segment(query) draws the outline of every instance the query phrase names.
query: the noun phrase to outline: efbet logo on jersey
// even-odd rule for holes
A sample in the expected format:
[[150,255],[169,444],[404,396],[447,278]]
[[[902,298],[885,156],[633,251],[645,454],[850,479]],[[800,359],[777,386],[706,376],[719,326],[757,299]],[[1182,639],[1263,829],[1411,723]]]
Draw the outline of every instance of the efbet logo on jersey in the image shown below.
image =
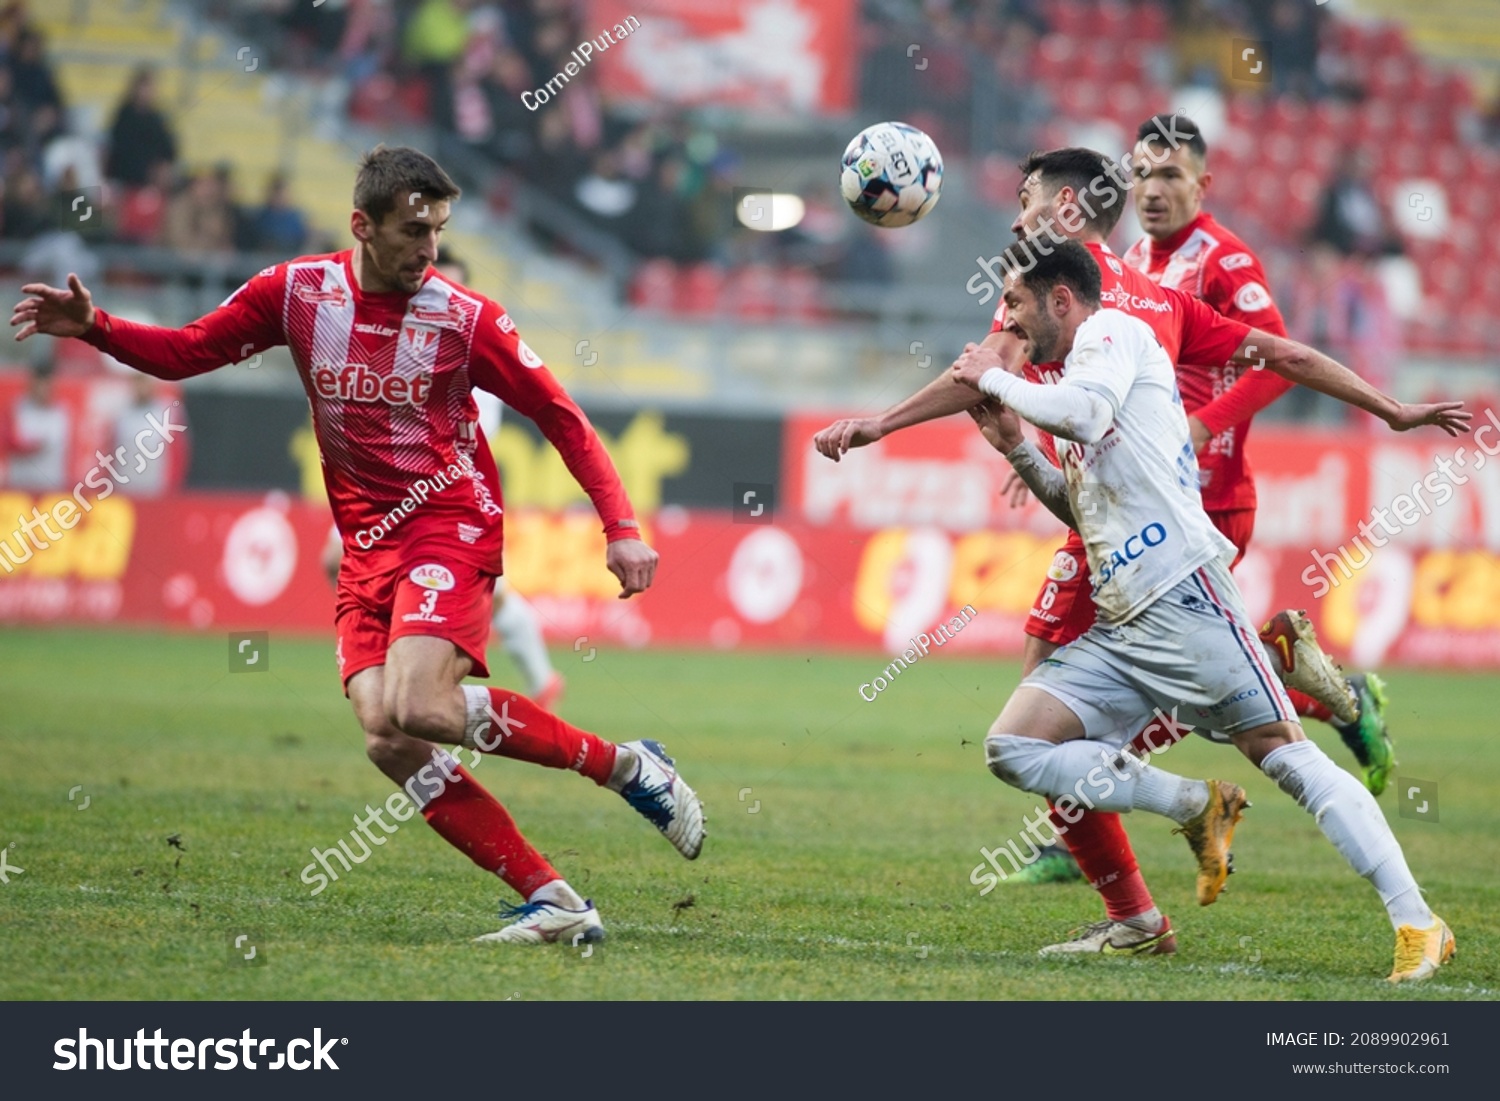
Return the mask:
[[455,579],[451,571],[441,565],[429,563],[414,568],[409,575],[411,581],[422,588],[437,591],[447,591],[453,589],[455,585]]
[[432,376],[430,371],[411,377],[393,375],[384,377],[364,364],[350,364],[340,367],[324,362],[315,365],[310,373],[312,385],[319,396],[329,399],[340,399],[364,402],[419,406],[424,404],[431,390]]
[[1150,549],[1159,546],[1167,540],[1166,528],[1160,522],[1153,522],[1126,540],[1123,549],[1110,550],[1093,577],[1093,588],[1096,592],[1111,580],[1118,571],[1141,557]]

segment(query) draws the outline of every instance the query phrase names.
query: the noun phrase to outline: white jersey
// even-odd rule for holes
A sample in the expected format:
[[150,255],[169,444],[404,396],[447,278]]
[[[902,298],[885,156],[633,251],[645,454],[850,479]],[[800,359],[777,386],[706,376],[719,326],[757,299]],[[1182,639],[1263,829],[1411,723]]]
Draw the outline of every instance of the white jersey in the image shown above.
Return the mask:
[[1095,445],[1056,439],[1071,506],[1086,548],[1093,584],[1093,599],[1103,623],[1114,625],[1128,621],[1202,565],[1234,552],[1233,546],[1211,523],[1202,507],[1197,463],[1172,363],[1147,324],[1116,309],[1101,309],[1079,326],[1058,385],[1082,387],[1108,400],[1115,416],[1109,429]]

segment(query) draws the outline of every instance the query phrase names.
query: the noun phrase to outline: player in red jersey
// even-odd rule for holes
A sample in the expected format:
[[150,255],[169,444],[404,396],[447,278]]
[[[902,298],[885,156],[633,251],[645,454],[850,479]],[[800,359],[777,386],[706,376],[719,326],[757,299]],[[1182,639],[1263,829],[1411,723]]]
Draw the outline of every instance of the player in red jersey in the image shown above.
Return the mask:
[[[1267,288],[1267,278],[1255,253],[1202,207],[1213,178],[1207,166],[1207,146],[1196,125],[1182,116],[1156,115],[1139,125],[1134,157],[1136,184],[1133,193],[1137,215],[1146,234],[1122,255],[1124,262],[1159,283],[1194,295],[1228,316],[1281,336],[1287,336],[1282,316]],[[1199,366],[1180,362],[1177,376],[1199,460],[1204,507],[1217,527],[1244,553],[1253,529],[1257,490],[1244,448],[1252,417],[1291,388],[1291,382],[1269,371],[1238,372],[1231,366]],[[1385,721],[1386,697],[1384,682],[1372,672],[1349,677],[1350,699],[1330,695],[1330,703],[1343,705],[1337,714],[1326,704],[1291,686],[1287,690],[1300,715],[1331,723],[1359,762],[1367,788],[1376,796],[1382,793],[1395,760]],[[1301,612],[1283,612],[1266,625],[1261,637],[1273,645],[1284,666],[1296,658],[1297,641],[1316,638]],[[1179,139],[1171,148],[1162,147],[1161,134],[1171,132]]]
[[[1020,210],[1011,230],[1043,251],[1050,240],[1078,239],[1101,265],[1101,302],[1144,320],[1174,363],[1225,363],[1232,359],[1258,360],[1290,377],[1316,380],[1320,366],[1332,362],[1313,349],[1224,317],[1192,296],[1161,286],[1120,262],[1105,243],[1119,219],[1130,185],[1112,159],[1091,150],[1072,148],[1031,155],[1020,167],[1024,178],[1017,192]],[[1105,903],[1110,920],[1092,929],[1088,951],[1164,953],[1176,950],[1170,922],[1159,912],[1141,876],[1119,817],[1110,813],[1090,813],[1070,824],[1053,812],[1052,823]],[[1058,552],[1028,624],[1022,675],[1028,674],[1060,646],[1082,635],[1093,623],[1094,609],[1086,587],[1065,584],[1086,571],[1086,558],[1075,532]],[[866,445],[909,425],[973,408],[978,402],[972,389],[943,376],[878,416],[837,421],[817,434],[814,447],[835,461],[850,447]],[[1055,374],[1057,365],[1026,366],[1022,344],[1006,331],[1003,304],[981,348],[1009,370],[1043,380]],[[1200,881],[1199,901],[1206,906],[1217,897],[1218,888]],[[1168,742],[1153,723],[1155,749]],[[1199,725],[1211,726],[1211,716],[1197,717]],[[1404,429],[1412,425],[1399,418],[1392,426]]]
[[491,593],[501,569],[502,511],[497,469],[479,428],[471,387],[480,386],[536,422],[590,497],[604,525],[608,568],[620,580],[622,599],[646,590],[653,580],[658,555],[643,541],[617,473],[587,419],[524,341],[504,308],[431,269],[458,187],[432,159],[414,149],[379,147],[362,158],[354,188],[353,249],[289,261],[261,271],[211,313],[179,330],[129,322],[97,308],[75,275],[66,290],[30,283],[11,320],[21,341],[36,333],[81,339],[146,373],[173,380],[199,375],[277,345],[288,346],[310,401],[329,499],[345,548],[336,601],[337,658],[346,694],[364,731],[368,757],[410,797],[397,821],[412,817],[412,803],[443,838],[522,895],[523,904],[501,912],[511,922],[480,940],[522,943],[603,939],[598,912],[527,842],[503,806],[441,747],[448,744],[574,771],[621,794],[690,860],[698,856],[704,836],[702,805],[656,741],[616,744],[565,723],[515,691],[460,683],[470,673],[484,677]]

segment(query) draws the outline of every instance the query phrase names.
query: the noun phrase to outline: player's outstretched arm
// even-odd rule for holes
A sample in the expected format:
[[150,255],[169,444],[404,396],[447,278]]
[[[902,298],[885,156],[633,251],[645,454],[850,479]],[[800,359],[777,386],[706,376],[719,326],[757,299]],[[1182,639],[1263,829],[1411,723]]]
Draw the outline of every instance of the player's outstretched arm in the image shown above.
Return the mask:
[[[838,420],[817,433],[813,442],[818,452],[835,461],[851,448],[865,446],[906,427],[969,410],[983,399],[971,389],[955,382],[945,371],[920,390],[876,416]],[[993,350],[1010,370],[1018,370],[1024,359],[1021,342],[1004,331],[989,334],[980,346]]]
[[1372,386],[1339,362],[1309,346],[1253,328],[1247,335],[1234,356],[1234,361],[1255,368],[1267,367],[1285,378],[1369,412],[1383,420],[1396,432],[1427,425],[1436,425],[1452,436],[1467,431],[1472,415],[1460,401],[1413,404],[1402,403]]
[[11,326],[20,328],[15,337],[21,341],[39,333],[56,337],[77,337],[142,372],[166,380],[182,380],[248,358],[251,354],[285,342],[278,309],[285,283],[284,269],[274,268],[261,273],[240,288],[218,308],[181,329],[142,324],[116,317],[93,305],[91,295],[75,274],[70,274],[66,290],[35,283],[21,288],[28,296],[14,307]]
[[1006,371],[993,352],[971,343],[950,370],[951,376],[958,382],[1013,409],[1020,417],[1057,437],[1087,444],[1098,443],[1113,422],[1114,410],[1109,401],[1091,389],[1069,383],[1068,379],[1057,385],[1031,383]]

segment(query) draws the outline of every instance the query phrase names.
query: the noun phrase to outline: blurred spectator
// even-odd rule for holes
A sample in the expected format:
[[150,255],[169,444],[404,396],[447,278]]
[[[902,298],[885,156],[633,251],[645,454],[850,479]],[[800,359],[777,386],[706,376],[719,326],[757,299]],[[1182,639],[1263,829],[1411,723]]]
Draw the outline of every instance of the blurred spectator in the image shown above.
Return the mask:
[[1272,89],[1277,94],[1291,94],[1310,100],[1319,92],[1317,72],[1319,40],[1323,9],[1304,0],[1275,0],[1270,4],[1257,4],[1249,8],[1257,34],[1266,41],[1273,61],[1271,76]]
[[163,236],[167,210],[176,186],[176,173],[172,162],[162,161],[154,166],[150,180],[145,186],[126,191],[120,201],[117,211],[116,234],[122,242],[145,245],[159,245]]
[[1220,6],[1205,0],[1175,0],[1171,22],[1173,55],[1176,63],[1176,79],[1181,84],[1196,84],[1219,88],[1228,87],[1232,76],[1231,51],[1225,48],[1234,30],[1232,23],[1224,16]]
[[49,106],[60,115],[65,105],[45,55],[45,45],[40,33],[26,26],[17,36],[9,62],[12,92],[18,102],[32,111]]
[[136,70],[111,126],[105,169],[106,177],[129,187],[143,186],[151,180],[156,164],[175,162],[177,155],[176,142],[164,115],[157,105],[157,91],[154,71],[147,65]]
[[167,210],[163,244],[186,253],[201,253],[226,252],[232,248],[234,241],[234,216],[216,176],[208,172],[199,172],[170,202]]
[[177,467],[176,456],[166,454],[166,445],[156,424],[185,424],[181,403],[174,407],[162,398],[157,380],[143,373],[133,372],[130,383],[131,391],[130,401],[115,417],[113,427],[113,445],[125,458],[128,481],[122,479],[119,488],[123,494],[140,497],[160,497],[171,487],[171,471]]
[[1368,159],[1363,153],[1349,152],[1339,158],[1335,172],[1325,191],[1311,236],[1314,241],[1326,243],[1343,254],[1370,257],[1402,253],[1402,246],[1371,183],[1371,171]]
[[288,180],[278,172],[269,179],[264,203],[254,216],[254,248],[272,250],[288,254],[300,254],[310,234],[303,213],[290,202]]
[[638,191],[636,184],[626,177],[622,169],[622,154],[614,152],[605,152],[596,156],[589,172],[579,180],[574,190],[574,197],[580,206],[600,220],[609,221],[625,217],[635,207]]
[[26,391],[13,407],[7,482],[14,488],[36,491],[61,489],[67,481],[67,457],[72,429],[71,412],[54,398],[51,370],[32,369]]
[[20,150],[12,150],[6,157],[6,170],[3,182],[3,200],[0,204],[0,237],[16,240],[29,240],[51,227],[52,210],[39,174]]

